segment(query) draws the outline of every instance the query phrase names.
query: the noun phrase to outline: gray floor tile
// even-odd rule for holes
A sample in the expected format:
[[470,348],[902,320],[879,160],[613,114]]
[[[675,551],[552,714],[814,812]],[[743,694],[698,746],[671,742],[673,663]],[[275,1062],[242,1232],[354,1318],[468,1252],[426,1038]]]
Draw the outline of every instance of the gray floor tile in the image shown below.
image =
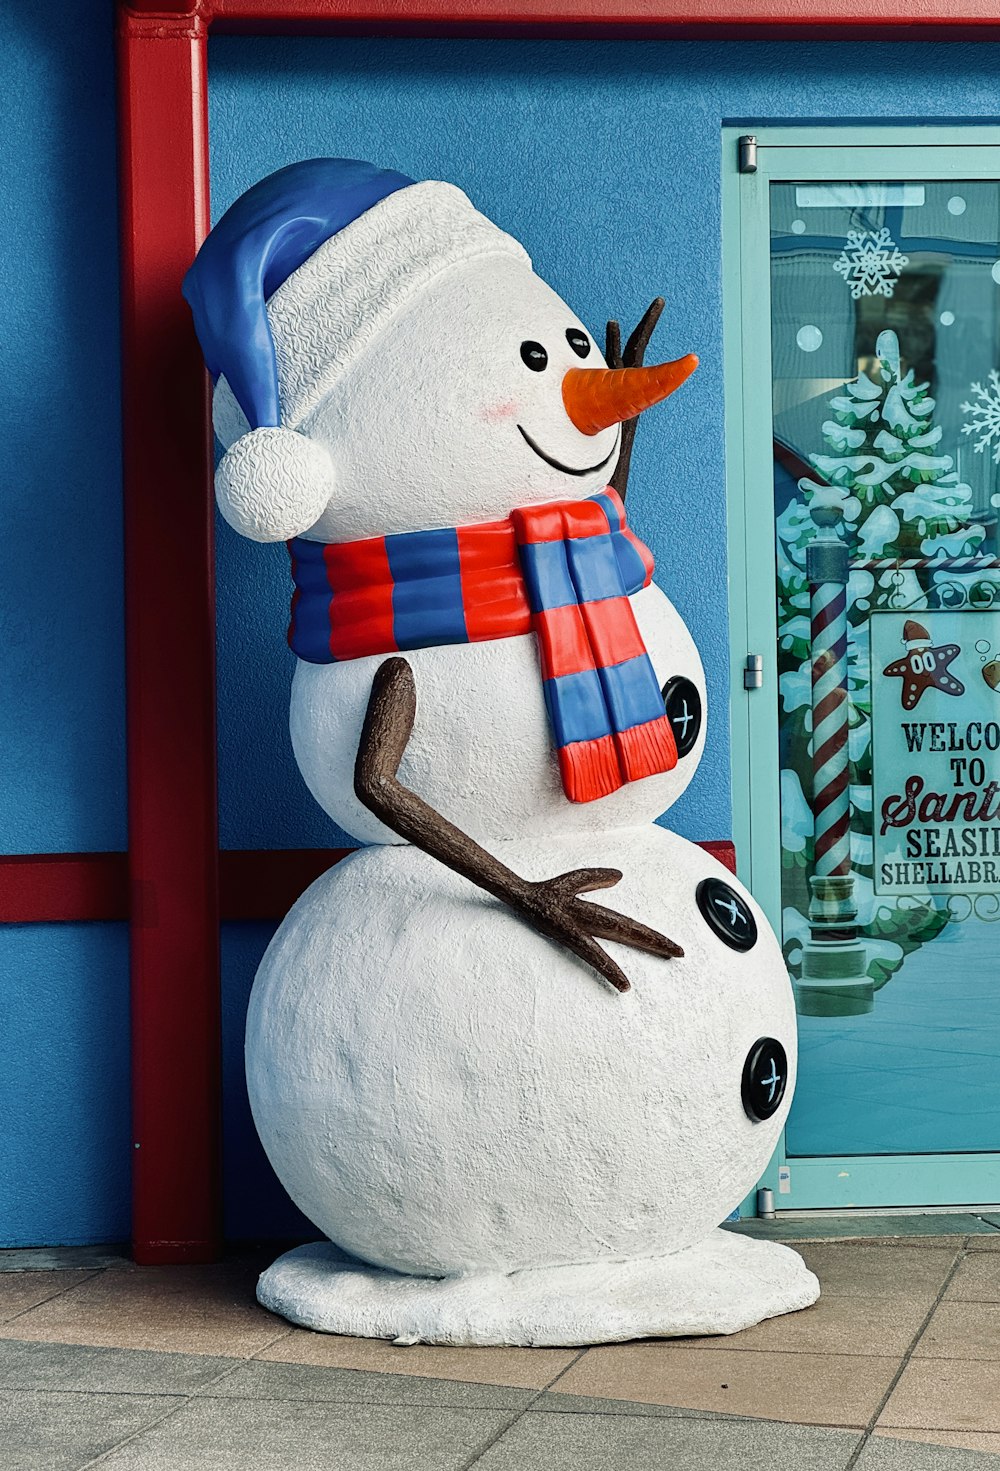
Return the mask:
[[995,1304],[1000,1303],[1000,1253],[971,1251],[965,1254],[949,1284],[944,1297],[949,1301],[975,1301]]
[[799,1219],[747,1220],[724,1227],[759,1239],[790,1241],[842,1239],[948,1237],[980,1234],[991,1235],[997,1230],[986,1219],[970,1214],[940,1214],[936,1215],[864,1216],[821,1216]]
[[27,1342],[0,1339],[0,1388],[157,1395],[193,1393],[241,1361],[220,1357],[103,1348],[42,1342]]
[[320,1367],[291,1363],[248,1361],[205,1392],[208,1397],[297,1401],[319,1401],[344,1404],[409,1405],[520,1410],[530,1402],[537,1391],[407,1375]]
[[11,1336],[20,1331],[13,1325],[41,1306],[71,1292],[101,1274],[85,1270],[40,1270],[36,1271],[11,1271],[0,1273],[0,1336]]
[[0,1391],[0,1466],[5,1471],[69,1471],[83,1465],[183,1403],[179,1398],[117,1395]]
[[520,1419],[477,1461],[475,1471],[613,1471],[746,1471],[747,1467],[766,1467],[768,1471],[843,1471],[860,1439],[858,1432],[741,1420],[703,1420],[602,1415],[531,1414]]
[[456,1471],[462,1471],[497,1433],[509,1424],[516,1412],[444,1408],[349,1405],[310,1402],[234,1401],[197,1398],[161,1425],[112,1452],[101,1464],[101,1471],[290,1471]]
[[99,1246],[12,1248],[0,1249],[0,1271],[79,1270],[96,1270],[107,1267],[122,1267],[129,1268],[134,1265],[126,1246],[106,1245]]
[[956,1447],[924,1444],[909,1440],[899,1440],[878,1436],[870,1439],[856,1464],[856,1471],[996,1471],[1000,1466],[1000,1455]]
[[923,1302],[928,1309],[939,1294],[962,1251],[963,1238],[957,1238],[951,1247],[931,1247],[925,1242],[941,1238],[926,1238],[923,1244],[909,1238],[890,1247],[870,1240],[846,1242],[822,1241],[796,1243],[795,1248],[806,1264],[819,1277],[822,1299],[843,1298]]
[[713,1419],[725,1420],[742,1419],[746,1417],[725,1415],[716,1412],[692,1409],[628,1400],[616,1400],[582,1395],[562,1394],[555,1390],[537,1396],[528,1408],[528,1413],[549,1413],[648,1416],[660,1418]]

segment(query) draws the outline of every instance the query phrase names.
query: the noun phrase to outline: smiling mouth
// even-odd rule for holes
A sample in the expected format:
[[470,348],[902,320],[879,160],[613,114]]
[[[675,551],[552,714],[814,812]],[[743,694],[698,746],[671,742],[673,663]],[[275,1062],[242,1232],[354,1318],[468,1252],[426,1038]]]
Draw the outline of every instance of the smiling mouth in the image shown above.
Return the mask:
[[521,425],[517,424],[517,428],[528,445],[546,464],[564,473],[575,476],[582,476],[597,472],[605,467],[610,461],[618,448],[618,437],[609,454],[598,463],[580,468],[569,466],[557,460],[542,450]]

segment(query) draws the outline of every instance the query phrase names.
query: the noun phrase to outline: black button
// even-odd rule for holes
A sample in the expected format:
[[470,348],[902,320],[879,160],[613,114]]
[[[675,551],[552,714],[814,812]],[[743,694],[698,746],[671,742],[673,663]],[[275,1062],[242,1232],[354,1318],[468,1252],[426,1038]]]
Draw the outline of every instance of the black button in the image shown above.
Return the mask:
[[761,1038],[751,1048],[744,1065],[741,1086],[741,1096],[744,1109],[751,1122],[763,1121],[771,1117],[780,1106],[787,1085],[787,1058],[783,1045],[774,1038]]
[[696,901],[703,916],[715,934],[728,946],[738,951],[748,951],[755,945],[757,938],[757,927],[748,902],[720,878],[711,877],[700,881],[696,893]]
[[692,681],[682,676],[675,676],[668,680],[661,690],[666,713],[674,736],[678,757],[684,757],[692,750],[697,741],[702,722],[702,703],[699,691]]

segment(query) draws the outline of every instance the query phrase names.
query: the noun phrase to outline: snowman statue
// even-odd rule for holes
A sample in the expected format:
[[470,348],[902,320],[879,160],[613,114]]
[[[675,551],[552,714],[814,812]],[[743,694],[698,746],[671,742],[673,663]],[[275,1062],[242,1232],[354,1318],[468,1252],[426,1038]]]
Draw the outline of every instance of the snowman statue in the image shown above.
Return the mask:
[[317,159],[285,167],[241,196],[210,233],[184,283],[214,388],[214,426],[225,449],[215,484],[226,521],[250,539],[288,542],[294,586],[289,642],[297,657],[289,719],[296,762],[317,802],[362,845],[308,888],[281,925],[258,969],[246,1025],[246,1070],[253,1115],[267,1155],[291,1198],[330,1240],[289,1251],[261,1276],[258,1300],[295,1323],[328,1332],[436,1343],[554,1345],[733,1331],[816,1300],[819,1284],[790,1248],[715,1229],[760,1178],[787,1114],[795,1071],[795,1012],[781,952],[767,921],[744,888],[703,850],[654,823],[690,782],[704,744],[704,675],[690,633],[652,577],[652,555],[626,524],[624,462],[637,415],[674,391],[698,360],[640,365],[655,310],[609,367],[586,327],[533,271],[526,251],[446,182],[420,182],[358,161]]

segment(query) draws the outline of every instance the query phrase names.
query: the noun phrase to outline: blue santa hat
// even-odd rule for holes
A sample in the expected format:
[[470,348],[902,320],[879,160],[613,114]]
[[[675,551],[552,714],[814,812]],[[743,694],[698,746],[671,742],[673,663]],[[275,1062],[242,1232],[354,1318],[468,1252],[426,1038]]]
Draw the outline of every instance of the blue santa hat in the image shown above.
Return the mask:
[[251,428],[280,425],[278,372],[274,343],[266,309],[267,300],[324,243],[388,195],[415,182],[403,174],[356,160],[319,158],[291,164],[258,182],[232,204],[205,240],[185,278],[182,291],[191,308],[206,364],[214,380],[224,375]]
[[451,265],[481,255],[514,254],[530,265],[522,248],[476,211],[461,191],[443,182],[415,182],[400,172],[349,159],[313,159],[287,166],[252,187],[229,208],[205,240],[183,283],[207,366],[216,381],[215,425],[227,451],[215,476],[220,508],[237,529],[258,540],[277,540],[298,534],[316,522],[331,498],[333,469],[327,450],[307,436],[309,416],[373,338],[426,282]]

